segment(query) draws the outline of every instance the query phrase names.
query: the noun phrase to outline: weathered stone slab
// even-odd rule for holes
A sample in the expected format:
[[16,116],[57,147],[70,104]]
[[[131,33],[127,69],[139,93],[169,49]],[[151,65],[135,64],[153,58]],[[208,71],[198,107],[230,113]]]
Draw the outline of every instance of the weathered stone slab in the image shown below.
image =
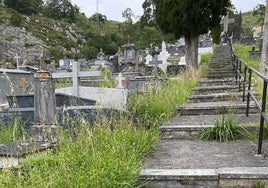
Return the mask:
[[53,147],[53,145],[49,143],[45,142],[41,142],[21,141],[15,141],[17,142],[13,142],[4,144],[0,144],[0,169],[5,168],[16,166],[24,161],[25,158],[29,157],[38,153],[41,153],[48,149]]
[[[96,105],[99,105],[108,109],[111,108],[111,109],[122,110],[126,110],[127,99],[128,91],[127,89],[107,88],[103,88],[87,87],[80,86],[79,89],[79,93],[82,98],[96,101]],[[68,95],[72,95],[72,88],[62,88],[60,89],[56,89],[56,93],[66,94]]]

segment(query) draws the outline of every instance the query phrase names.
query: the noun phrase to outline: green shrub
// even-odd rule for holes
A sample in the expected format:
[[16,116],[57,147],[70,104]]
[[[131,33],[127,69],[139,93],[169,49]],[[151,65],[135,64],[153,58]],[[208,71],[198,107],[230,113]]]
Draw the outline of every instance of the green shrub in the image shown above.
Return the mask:
[[13,26],[18,27],[22,26],[23,18],[24,17],[20,16],[22,15],[15,12],[11,15],[10,22],[10,24]]

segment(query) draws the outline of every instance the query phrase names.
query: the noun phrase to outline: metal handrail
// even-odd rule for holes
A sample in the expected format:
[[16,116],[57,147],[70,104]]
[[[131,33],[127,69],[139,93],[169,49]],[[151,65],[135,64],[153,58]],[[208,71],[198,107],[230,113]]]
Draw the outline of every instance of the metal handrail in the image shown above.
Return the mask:
[[[245,97],[247,94],[247,101],[246,116],[248,117],[249,113],[250,103],[251,97],[257,107],[261,117],[260,118],[259,138],[258,139],[258,154],[261,154],[262,152],[263,133],[264,129],[264,122],[268,122],[268,118],[266,112],[266,97],[267,91],[268,77],[267,77],[250,66],[236,55],[233,48],[233,46],[230,42],[231,49],[231,53],[233,66],[235,73],[236,84],[238,84],[240,92],[242,88],[243,96],[243,101],[245,101]],[[259,102],[257,97],[254,94],[252,90],[252,76],[253,74],[257,76],[263,80],[262,100]],[[247,91],[246,89],[246,85],[248,84]],[[244,70],[241,69],[244,68]]]

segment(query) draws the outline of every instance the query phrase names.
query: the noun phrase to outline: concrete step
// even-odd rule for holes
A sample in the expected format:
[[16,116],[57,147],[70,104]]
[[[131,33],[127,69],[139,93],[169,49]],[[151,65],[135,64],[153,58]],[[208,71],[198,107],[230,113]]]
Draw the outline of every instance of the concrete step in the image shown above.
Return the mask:
[[202,95],[193,95],[188,97],[189,102],[192,103],[209,102],[227,101],[240,100],[242,100],[243,96],[243,94],[242,93],[232,92],[234,93],[229,92],[227,93],[214,93]]
[[234,71],[232,67],[228,65],[228,67],[223,67],[225,66],[221,67],[209,67],[207,71],[209,72],[207,73],[211,72],[220,71],[224,72],[223,71],[235,72]]
[[[223,101],[219,102],[213,102],[193,103],[188,103],[183,105],[179,107],[178,108],[177,110],[180,115],[199,115],[204,114],[202,115],[216,114],[220,114],[220,110],[221,112],[224,108],[228,113],[241,114],[245,114],[246,112],[246,102],[242,103],[241,101]],[[249,112],[252,113],[256,113],[259,111],[258,110],[253,102],[251,102]]]
[[163,139],[189,139],[193,140],[196,139],[205,128],[209,128],[215,126],[212,124],[210,125],[183,125],[161,126],[160,129],[160,138]]
[[[185,139],[192,140],[196,139],[203,129],[207,128],[212,127],[214,126],[216,121],[221,121],[223,117],[220,113],[219,115],[194,115],[182,116],[178,115],[172,118],[166,123],[160,127],[160,138],[163,139]],[[258,126],[253,125],[255,124],[258,125],[260,120],[260,115],[257,113],[253,114],[249,114],[247,118],[245,114],[225,114],[225,119],[230,119],[235,123],[245,124],[252,125],[247,127],[247,129],[251,131],[258,129]]]
[[235,78],[235,73],[233,72],[222,72],[218,71],[220,72],[214,71],[216,72],[210,72],[206,74],[206,78],[213,79],[217,79],[224,78],[222,79],[227,78]]
[[231,72],[233,76],[234,72],[232,69],[227,69],[223,67],[221,68],[214,68],[208,69],[207,75],[212,74],[218,74],[216,73],[221,74],[231,74]]
[[207,86],[220,85],[235,85],[236,83],[235,78],[231,77],[231,78],[215,79],[202,78],[198,83],[198,86],[203,87]]
[[147,188],[198,188],[202,187],[211,188],[219,187],[224,188],[249,187],[255,187],[258,183],[261,184],[267,185],[268,181],[268,167],[224,167],[226,168],[210,169],[147,169],[143,170],[139,179],[140,182],[146,182],[145,184]]
[[223,85],[215,86],[211,85],[213,86],[207,86],[201,87],[199,86],[193,89],[192,92],[193,95],[207,94],[216,93],[222,93],[233,92],[231,93],[235,92],[239,92],[239,90],[238,86],[234,85]]
[[212,58],[210,65],[209,63],[209,68],[224,68],[229,67],[230,69],[232,65],[231,60],[232,59],[223,59],[217,58],[219,59],[215,58]]

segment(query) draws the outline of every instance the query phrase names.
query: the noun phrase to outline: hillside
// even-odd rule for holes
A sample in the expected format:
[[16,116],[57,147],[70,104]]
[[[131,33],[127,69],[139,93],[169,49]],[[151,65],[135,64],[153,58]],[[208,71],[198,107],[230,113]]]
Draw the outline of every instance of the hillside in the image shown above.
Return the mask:
[[243,33],[249,36],[252,36],[253,35],[253,31],[254,27],[257,27],[262,25],[263,23],[264,17],[259,14],[257,15],[253,15],[253,11],[249,11],[249,12],[242,13],[242,29]]
[[[27,59],[28,63],[39,63],[41,54],[42,51],[44,54],[44,60],[48,63],[53,59],[57,60],[64,58],[82,58],[91,59],[95,58],[101,47],[107,55],[113,55],[117,52],[118,48],[128,42],[133,43],[139,48],[144,49],[152,44],[153,46],[162,44],[163,35],[156,28],[150,27],[144,27],[142,30],[139,23],[129,24],[106,20],[99,24],[91,18],[87,18],[84,14],[77,12],[71,22],[67,19],[53,19],[42,15],[42,13],[31,15],[20,14],[15,10],[3,7],[0,7],[0,62],[2,65],[6,62],[15,62],[14,57],[17,53],[21,57],[20,61]],[[252,36],[253,28],[262,24],[260,15],[253,15],[253,11],[242,14],[242,31],[243,35]]]
[[64,20],[57,20],[45,17],[41,15],[28,16],[20,14],[13,10],[1,7],[0,10],[0,49],[1,47],[0,60],[2,63],[8,61],[14,62],[13,58],[17,53],[23,59],[27,58],[30,63],[35,63],[39,61],[41,52],[43,51],[45,60],[49,61],[53,58],[57,59],[62,58],[86,58],[88,59],[95,58],[100,48],[103,48],[106,53],[111,54],[115,53],[119,46],[123,45],[126,41],[123,36],[119,31],[121,23],[112,21],[108,21],[104,24],[98,26],[94,21],[87,18],[82,14],[77,15],[75,24]]

